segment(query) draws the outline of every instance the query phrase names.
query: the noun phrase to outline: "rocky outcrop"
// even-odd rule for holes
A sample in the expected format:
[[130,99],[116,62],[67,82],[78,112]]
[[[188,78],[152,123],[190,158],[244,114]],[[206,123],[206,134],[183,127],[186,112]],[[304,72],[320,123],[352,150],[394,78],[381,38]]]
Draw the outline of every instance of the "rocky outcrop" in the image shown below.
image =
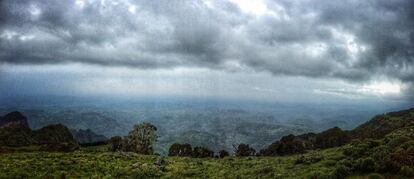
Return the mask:
[[27,118],[20,113],[21,112],[15,111],[10,113],[9,113],[2,117],[0,117],[0,127],[5,126],[14,125],[18,125],[27,128],[29,128],[28,121],[27,123]]
[[77,142],[73,137],[71,133],[67,127],[63,125],[59,124],[55,125],[50,125],[34,131],[30,129],[27,122],[27,118],[19,112],[12,112],[1,118],[0,135],[0,146],[7,147],[22,147],[34,145],[40,146],[41,150],[54,151],[71,151],[75,150],[80,147]]

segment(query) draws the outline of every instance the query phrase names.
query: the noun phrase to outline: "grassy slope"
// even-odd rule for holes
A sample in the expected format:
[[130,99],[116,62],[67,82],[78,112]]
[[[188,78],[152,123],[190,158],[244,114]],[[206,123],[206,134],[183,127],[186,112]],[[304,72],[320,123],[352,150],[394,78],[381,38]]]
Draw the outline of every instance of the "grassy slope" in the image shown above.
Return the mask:
[[[301,155],[282,157],[248,157],[242,158],[230,157],[223,159],[198,159],[182,157],[169,157],[165,158],[166,162],[164,170],[157,168],[153,163],[157,160],[158,156],[147,156],[130,153],[108,152],[79,151],[71,153],[26,152],[4,153],[0,154],[0,178],[33,177],[39,177],[43,178],[47,176],[55,177],[59,177],[63,175],[70,178],[79,177],[86,177],[99,178],[110,177],[123,178],[127,176],[136,177],[190,178],[293,178],[306,178],[314,171],[329,172],[333,169],[336,160],[343,158],[339,148],[309,153],[304,156],[319,155],[325,156],[322,161],[312,164],[295,164],[296,159]],[[133,165],[138,162],[140,165]]]
[[[378,146],[368,146],[363,142],[355,144],[349,144],[342,147],[312,152],[302,155],[297,155],[282,157],[246,157],[242,158],[230,157],[223,159],[216,159],[212,158],[204,159],[200,159],[181,157],[167,157],[164,170],[157,167],[153,164],[160,157],[156,156],[145,156],[132,153],[106,152],[103,147],[91,147],[71,153],[29,152],[33,149],[20,149],[10,153],[0,153],[0,178],[39,178],[58,177],[65,176],[71,178],[157,178],[269,178],[309,178],[317,173],[327,174],[334,171],[338,161],[347,160],[353,163],[359,160],[349,158],[351,156],[344,156],[343,151],[350,148],[355,152],[359,153],[369,152],[361,156],[363,158],[370,157],[375,158],[374,154],[379,149],[391,154],[398,154],[402,151],[409,151],[406,148],[414,147],[414,125],[413,120],[414,114],[414,110],[406,113],[401,116],[394,116],[390,115],[372,120],[370,125],[367,125],[359,131],[380,134],[385,134],[384,128],[394,128],[388,124],[391,120],[392,124],[403,123],[404,125],[398,126],[397,129],[380,140]],[[298,159],[303,157],[307,160],[301,164],[295,164]],[[386,176],[386,178],[403,178],[398,176]],[[352,176],[349,178],[366,178],[363,176]],[[406,157],[410,157],[409,154],[400,156]],[[318,157],[318,160],[312,160]],[[412,163],[406,165],[412,165]]]

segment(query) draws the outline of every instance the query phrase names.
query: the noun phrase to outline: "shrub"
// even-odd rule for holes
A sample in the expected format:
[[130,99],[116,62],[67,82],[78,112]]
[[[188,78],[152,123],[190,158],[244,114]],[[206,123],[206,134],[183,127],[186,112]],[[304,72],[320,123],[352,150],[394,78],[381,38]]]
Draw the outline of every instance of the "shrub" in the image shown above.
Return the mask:
[[402,168],[401,166],[401,169],[399,173],[407,177],[414,177],[414,168],[412,167],[407,166],[403,166]]
[[203,147],[194,147],[192,154],[192,157],[199,158],[214,157],[214,152],[211,150],[207,148]]
[[254,156],[255,154],[255,149],[254,149],[247,144],[239,144],[235,151],[235,155],[239,157],[242,156]]
[[338,165],[332,173],[332,177],[339,179],[346,178],[349,174],[350,176],[350,169],[347,167],[343,165],[339,165],[339,167]]
[[135,153],[146,154],[152,154],[153,152],[153,146],[156,141],[157,137],[156,132],[157,128],[151,124],[149,123],[140,123],[142,124],[138,124],[134,125],[133,130],[129,132],[124,141],[123,149],[126,151],[137,152]]
[[411,147],[407,149],[399,148],[398,147],[394,153],[393,153],[391,157],[392,165],[394,168],[394,169],[398,171],[402,166],[414,166],[414,147]]
[[315,171],[311,173],[307,178],[312,179],[330,179],[333,177],[329,176],[331,175],[320,171]]
[[219,152],[219,156],[218,154],[219,158],[223,158],[229,156],[229,152],[228,152],[225,150],[220,150]]
[[123,140],[122,137],[118,136],[115,136],[113,137],[109,140],[110,146],[111,151],[117,151],[122,149]]
[[318,134],[317,133],[315,145],[318,148],[327,148],[340,146],[345,144],[349,142],[350,140],[350,138],[347,132],[337,127],[334,127]]
[[295,164],[312,164],[320,161],[324,158],[322,156],[316,155],[309,155],[307,156],[303,155],[299,157],[295,162]]
[[170,146],[168,155],[171,156],[177,156],[188,157],[192,155],[192,146],[189,144],[182,144],[174,143],[174,144]]
[[397,147],[406,142],[410,140],[411,139],[405,136],[397,136],[393,138],[387,143],[387,145],[388,147],[393,148]]
[[366,157],[368,158],[363,158],[359,159],[356,161],[356,165],[355,169],[359,171],[360,172],[361,172],[365,173],[374,171],[377,168],[376,165],[375,161],[370,157]]
[[368,179],[385,179],[382,175],[377,173],[373,173],[373,174],[368,175]]

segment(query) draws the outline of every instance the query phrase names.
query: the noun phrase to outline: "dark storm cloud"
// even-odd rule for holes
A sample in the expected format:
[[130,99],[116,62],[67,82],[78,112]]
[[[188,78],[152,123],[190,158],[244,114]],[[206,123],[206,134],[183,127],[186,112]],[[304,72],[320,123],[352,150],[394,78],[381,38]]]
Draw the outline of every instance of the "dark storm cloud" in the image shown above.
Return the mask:
[[380,76],[395,80],[399,80],[412,87],[414,77],[414,0],[378,0],[358,1],[354,0],[344,1],[340,0],[326,1],[294,1],[290,0],[272,1],[262,1],[267,8],[258,14],[246,12],[235,3],[223,1],[173,1],[167,0],[149,1],[53,1],[27,0],[23,1],[3,0],[0,7],[0,58],[2,62],[16,64],[39,64],[76,62],[112,66],[127,66],[139,68],[164,68],[182,66],[190,66],[229,70],[238,67],[247,68],[258,71],[268,71],[275,75],[308,76],[318,78],[338,78],[353,81],[366,81]]

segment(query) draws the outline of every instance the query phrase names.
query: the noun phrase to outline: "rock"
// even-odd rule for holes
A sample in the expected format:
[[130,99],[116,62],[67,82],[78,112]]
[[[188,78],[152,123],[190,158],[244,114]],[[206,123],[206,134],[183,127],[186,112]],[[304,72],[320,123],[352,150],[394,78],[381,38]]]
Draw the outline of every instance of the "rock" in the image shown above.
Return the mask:
[[0,128],[1,126],[18,125],[27,128],[29,128],[28,121],[27,123],[27,118],[20,113],[21,112],[15,111],[10,113],[9,113],[4,116],[5,117],[0,117]]

